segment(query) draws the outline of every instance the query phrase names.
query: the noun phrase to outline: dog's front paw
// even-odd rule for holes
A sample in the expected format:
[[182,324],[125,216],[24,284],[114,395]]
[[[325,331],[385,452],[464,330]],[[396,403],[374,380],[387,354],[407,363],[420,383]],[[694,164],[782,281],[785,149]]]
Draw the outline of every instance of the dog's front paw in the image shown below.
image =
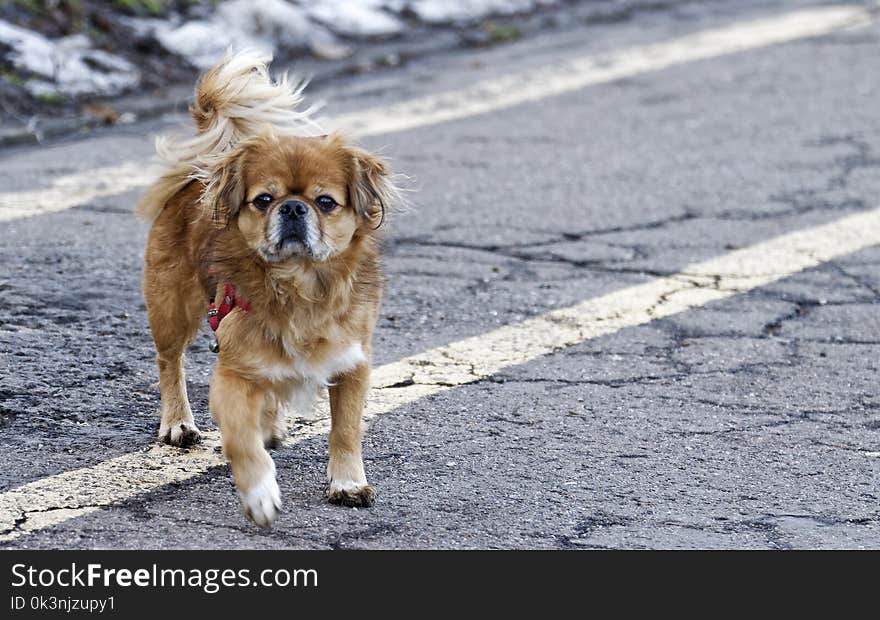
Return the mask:
[[274,468],[272,468],[254,485],[245,491],[238,491],[245,515],[260,527],[269,527],[276,519],[281,506],[280,490],[276,481]]
[[326,492],[327,498],[330,503],[340,505],[351,507],[369,507],[373,505],[375,501],[376,493],[373,487],[365,483],[358,483],[351,481],[331,481]]
[[180,447],[189,447],[201,441],[201,433],[194,423],[182,422],[167,426],[164,425],[160,426],[158,438],[160,443],[164,443]]

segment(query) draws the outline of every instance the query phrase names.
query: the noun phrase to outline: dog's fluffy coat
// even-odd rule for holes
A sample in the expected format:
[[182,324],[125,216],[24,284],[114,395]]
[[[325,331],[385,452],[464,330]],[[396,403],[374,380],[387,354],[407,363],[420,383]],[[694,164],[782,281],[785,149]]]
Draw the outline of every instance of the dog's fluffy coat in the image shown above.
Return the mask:
[[329,387],[332,427],[329,438],[328,497],[333,502],[359,506],[371,505],[375,491],[367,484],[361,456],[361,414],[369,382],[370,343],[381,294],[381,278],[375,229],[398,197],[384,162],[335,135],[319,136],[307,112],[297,112],[302,87],[270,80],[264,55],[244,53],[229,57],[201,79],[191,111],[199,133],[187,142],[160,142],[157,148],[168,164],[167,172],[147,191],[137,211],[153,223],[147,241],[143,288],[156,349],[162,397],[159,440],[185,446],[200,439],[185,392],[183,352],[197,333],[213,293],[229,283],[251,308],[232,311],[215,332],[221,349],[210,387],[210,409],[220,428],[223,444],[246,514],[261,526],[273,522],[281,503],[273,463],[265,447],[279,444],[285,433],[284,412],[321,384]]

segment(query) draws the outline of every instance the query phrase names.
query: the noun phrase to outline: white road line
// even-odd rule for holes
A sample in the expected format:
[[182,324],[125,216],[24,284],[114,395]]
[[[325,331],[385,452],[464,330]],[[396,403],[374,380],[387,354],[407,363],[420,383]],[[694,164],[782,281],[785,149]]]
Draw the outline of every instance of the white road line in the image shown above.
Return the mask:
[[57,177],[52,181],[49,187],[16,192],[0,192],[0,222],[13,220],[43,214],[62,211],[87,203],[97,198],[119,195],[125,192],[144,187],[156,179],[161,171],[160,167],[128,162],[121,165],[99,168]]
[[[377,368],[365,418],[369,420],[427,396],[483,379],[505,368],[522,364],[572,345],[691,309],[759,287],[839,257],[880,243],[880,208],[846,217],[835,222],[791,233],[684,268],[676,275],[655,279],[442,347]],[[218,433],[209,433],[203,446],[186,451],[155,445],[144,451],[120,456],[92,466],[47,477],[0,493],[0,541],[7,541],[99,510],[103,506],[124,501],[174,482],[190,479],[224,462],[216,450]],[[287,446],[324,434],[330,429],[326,413],[288,439]]]
[[821,35],[845,28],[869,24],[872,19],[871,13],[863,7],[849,6],[835,6],[809,9],[702,31],[661,43],[633,47],[604,54],[570,59],[554,64],[482,82],[461,90],[433,95],[335,118],[332,126],[346,129],[356,134],[384,134],[481,114],[582,89],[589,86],[605,83],[682,64]]
[[[665,42],[628,48],[604,54],[585,56],[475,84],[466,88],[339,116],[322,123],[329,127],[337,127],[361,136],[385,134],[477,115],[578,90],[590,86],[667,68],[686,63],[826,34],[838,30],[871,23],[872,13],[863,7],[843,5],[808,9],[698,32]],[[68,209],[100,197],[118,194],[147,185],[159,172],[135,163],[127,163],[119,166],[84,171],[57,178],[49,190],[0,193],[0,222]]]

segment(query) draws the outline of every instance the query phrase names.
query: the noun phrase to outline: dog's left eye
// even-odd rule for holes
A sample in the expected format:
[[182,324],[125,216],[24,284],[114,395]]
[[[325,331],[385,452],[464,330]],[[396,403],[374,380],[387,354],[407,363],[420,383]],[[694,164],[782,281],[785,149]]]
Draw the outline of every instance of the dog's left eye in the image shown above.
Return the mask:
[[329,212],[336,208],[338,204],[331,196],[325,195],[317,197],[316,202],[317,206],[325,212]]
[[271,203],[274,198],[270,195],[266,193],[261,194],[254,198],[252,202],[254,206],[261,210],[265,210]]

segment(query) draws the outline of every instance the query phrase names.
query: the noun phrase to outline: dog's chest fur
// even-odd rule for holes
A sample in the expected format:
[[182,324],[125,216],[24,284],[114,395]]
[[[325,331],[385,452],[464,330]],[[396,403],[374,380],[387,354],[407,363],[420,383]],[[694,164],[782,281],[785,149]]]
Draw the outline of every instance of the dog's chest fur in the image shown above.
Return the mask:
[[248,312],[233,312],[222,322],[217,334],[226,365],[237,368],[244,375],[274,384],[279,388],[288,383],[306,383],[324,386],[332,384],[335,378],[366,362],[369,354],[364,348],[369,341],[381,293],[376,247],[358,238],[353,241],[348,251],[331,263],[314,266],[295,261],[285,265],[268,266],[246,257],[224,266],[229,270],[219,274],[221,278],[232,282],[248,301],[251,308]]
[[308,351],[301,350],[294,344],[284,344],[285,355],[268,359],[259,367],[258,372],[263,378],[272,382],[281,382],[294,381],[315,383],[324,386],[331,384],[334,377],[351,370],[367,359],[360,343],[327,342],[316,347],[310,347]]

